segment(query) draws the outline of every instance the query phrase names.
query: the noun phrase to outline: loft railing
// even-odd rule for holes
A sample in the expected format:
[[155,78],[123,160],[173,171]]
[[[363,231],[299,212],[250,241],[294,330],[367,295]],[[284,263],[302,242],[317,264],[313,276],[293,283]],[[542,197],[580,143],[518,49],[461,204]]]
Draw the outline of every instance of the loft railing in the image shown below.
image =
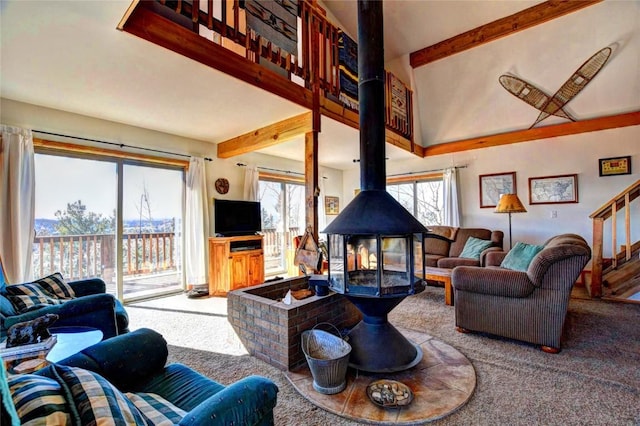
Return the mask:
[[[588,288],[590,296],[595,297],[602,296],[603,275],[609,270],[614,269],[632,259],[632,254],[640,250],[640,242],[632,243],[631,234],[632,202],[640,196],[640,179],[611,199],[590,215],[593,222],[593,249],[591,279],[591,283]],[[603,266],[604,261],[603,256],[604,224],[607,219],[611,219],[611,240],[612,264],[605,270]],[[624,212],[624,243],[618,252],[618,228],[618,212]],[[635,214],[636,220],[640,215]]]
[[[74,280],[95,277],[113,276],[116,267],[115,256],[115,235],[93,234],[86,235],[70,235],[36,236],[34,240],[33,251],[33,258],[34,276],[40,277],[58,270],[68,280]],[[157,233],[123,234],[123,242],[124,276],[131,276],[176,270],[175,241],[175,233],[168,233],[156,232]]]
[[[253,62],[263,65],[267,62],[271,63],[271,68],[276,67],[290,80],[311,90],[317,84],[326,97],[348,109],[352,107],[339,101],[340,89],[340,73],[338,40],[340,29],[327,19],[325,11],[314,2],[307,0],[299,0],[298,20],[299,34],[297,54],[289,54],[247,28],[245,10],[241,8],[239,0],[149,0],[140,2],[141,7],[145,7],[158,14]],[[387,72],[386,85],[387,97],[386,118],[386,127],[413,142],[412,92],[402,84],[400,92],[399,108],[404,110],[406,114],[396,114],[391,101],[392,94],[398,93],[398,80],[393,84]],[[317,57],[317,67],[313,66]]]

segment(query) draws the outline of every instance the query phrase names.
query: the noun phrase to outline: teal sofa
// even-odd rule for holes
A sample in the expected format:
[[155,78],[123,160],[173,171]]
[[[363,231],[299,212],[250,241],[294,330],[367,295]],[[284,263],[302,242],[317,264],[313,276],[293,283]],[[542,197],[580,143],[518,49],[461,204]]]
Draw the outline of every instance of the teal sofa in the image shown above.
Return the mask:
[[[105,417],[113,419],[115,424],[244,425],[270,425],[274,423],[273,410],[276,405],[278,388],[271,380],[258,376],[249,376],[227,386],[218,383],[181,364],[174,363],[166,365],[168,353],[167,344],[161,335],[151,329],[139,329],[101,342],[57,363],[40,370],[33,374],[9,375],[8,384],[14,406],[3,404],[2,416],[13,416],[15,420],[13,424],[33,420],[35,416],[64,419],[68,416],[71,424],[90,424],[94,418]],[[48,404],[29,404],[28,398],[35,398],[33,390],[39,382]],[[143,401],[152,401],[153,410]],[[84,394],[82,388],[89,389]],[[16,420],[16,414],[22,417]]]
[[59,318],[53,327],[74,326],[82,326],[91,327],[101,330],[105,339],[128,332],[128,316],[124,307],[113,295],[106,293],[106,283],[100,278],[83,279],[66,283],[75,291],[75,297],[60,304],[39,306],[34,309],[23,312],[18,312],[10,300],[5,283],[0,284],[0,341],[5,339],[9,327],[20,322],[29,321],[46,314],[57,314]]

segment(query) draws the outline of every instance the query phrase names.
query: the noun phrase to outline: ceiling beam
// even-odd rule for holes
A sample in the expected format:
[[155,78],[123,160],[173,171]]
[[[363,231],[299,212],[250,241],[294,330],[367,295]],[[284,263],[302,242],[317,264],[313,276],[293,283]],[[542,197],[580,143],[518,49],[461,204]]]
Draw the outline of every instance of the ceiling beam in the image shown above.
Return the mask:
[[537,140],[616,128],[640,125],[640,111],[590,119],[574,122],[570,122],[536,128],[521,130],[481,137],[467,139],[423,147],[425,157],[465,151]]
[[301,135],[311,132],[313,129],[311,112],[307,112],[256,130],[223,142],[217,144],[217,154],[218,158],[228,158],[266,148],[284,142]]
[[410,54],[410,65],[415,68],[501,38],[540,24],[602,1],[603,0],[549,0],[509,16],[478,27],[433,45],[421,49]]

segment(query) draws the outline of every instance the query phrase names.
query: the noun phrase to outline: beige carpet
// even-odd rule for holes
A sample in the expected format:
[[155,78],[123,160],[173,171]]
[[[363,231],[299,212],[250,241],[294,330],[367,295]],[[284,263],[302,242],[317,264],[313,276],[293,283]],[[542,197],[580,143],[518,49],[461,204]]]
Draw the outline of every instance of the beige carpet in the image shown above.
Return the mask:
[[[454,308],[444,305],[443,288],[428,287],[426,291],[403,301],[390,315],[390,320],[397,326],[424,331],[456,348],[471,360],[477,375],[476,391],[467,404],[446,418],[429,423],[439,425],[640,425],[640,305],[622,304],[585,300],[571,300],[561,354],[547,354],[528,344],[477,334],[460,334],[454,330]],[[258,374],[271,378],[281,388],[275,413],[277,425],[353,425],[358,423],[344,419],[315,407],[296,392],[280,371],[246,354],[219,309],[201,314],[171,311],[171,306],[156,306],[136,307],[129,305],[127,309],[131,318],[131,328],[149,327],[161,332],[170,344],[170,362],[181,362],[222,383],[227,384],[247,375]]]

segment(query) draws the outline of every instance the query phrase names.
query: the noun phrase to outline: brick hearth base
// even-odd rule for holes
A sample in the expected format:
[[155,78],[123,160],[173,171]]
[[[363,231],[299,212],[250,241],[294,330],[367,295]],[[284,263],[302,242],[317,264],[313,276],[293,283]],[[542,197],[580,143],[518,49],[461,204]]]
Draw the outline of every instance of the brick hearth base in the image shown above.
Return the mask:
[[[228,293],[227,298],[228,319],[236,333],[250,354],[282,370],[292,370],[307,363],[300,345],[302,331],[311,329],[316,325],[323,322],[329,322],[341,330],[355,325],[360,321],[361,315],[358,309],[342,295],[330,292],[328,296],[314,296],[301,300],[294,300],[290,306],[280,301],[289,289],[298,290],[308,287],[308,277],[298,277],[233,291]],[[330,331],[331,327],[318,327]]]

